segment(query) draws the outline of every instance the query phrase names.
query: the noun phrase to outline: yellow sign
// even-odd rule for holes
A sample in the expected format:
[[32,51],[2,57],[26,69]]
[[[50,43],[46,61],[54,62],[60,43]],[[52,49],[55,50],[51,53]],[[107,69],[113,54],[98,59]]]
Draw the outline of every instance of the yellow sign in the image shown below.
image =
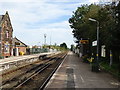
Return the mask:
[[83,44],[88,44],[90,42],[87,40],[80,40],[80,43]]
[[109,55],[112,56],[112,54]]

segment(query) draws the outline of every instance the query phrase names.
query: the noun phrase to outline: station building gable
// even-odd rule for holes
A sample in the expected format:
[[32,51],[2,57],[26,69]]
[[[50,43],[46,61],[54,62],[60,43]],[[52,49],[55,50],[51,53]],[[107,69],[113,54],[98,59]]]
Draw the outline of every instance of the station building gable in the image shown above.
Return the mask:
[[13,30],[12,26],[8,12],[7,11],[5,15],[0,15],[0,56],[4,57],[8,57],[12,55],[12,46],[13,48],[12,44],[12,40]]
[[26,54],[26,50],[28,46],[17,38],[15,38],[17,37],[13,38],[13,47],[14,45],[13,50],[13,54],[14,56],[18,56],[22,54]]

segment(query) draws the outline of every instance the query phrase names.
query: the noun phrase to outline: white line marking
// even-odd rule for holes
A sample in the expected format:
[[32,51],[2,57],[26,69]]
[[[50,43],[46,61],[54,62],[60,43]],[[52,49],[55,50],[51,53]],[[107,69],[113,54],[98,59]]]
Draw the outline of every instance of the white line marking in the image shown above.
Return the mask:
[[80,74],[80,77],[82,81],[83,84],[85,82],[82,76]]

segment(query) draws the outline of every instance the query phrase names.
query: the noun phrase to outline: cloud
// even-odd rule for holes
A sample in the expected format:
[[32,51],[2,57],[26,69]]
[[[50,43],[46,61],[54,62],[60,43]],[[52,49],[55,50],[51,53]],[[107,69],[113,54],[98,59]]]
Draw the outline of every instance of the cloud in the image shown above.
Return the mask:
[[21,28],[21,30],[17,31],[15,35],[20,36],[18,37],[29,45],[33,45],[38,43],[39,41],[42,45],[44,42],[44,34],[48,35],[47,36],[47,44],[50,44],[50,37],[51,39],[51,43],[54,44],[54,43],[61,44],[62,42],[66,42],[68,45],[69,47],[73,42],[72,31],[69,26],[68,22],[64,21],[63,22],[48,24],[48,25],[44,27],[40,27],[35,29],[29,29],[31,30],[27,29]]
[[[76,3],[80,2],[80,0],[53,0],[55,1],[49,0],[0,0],[0,2],[50,2],[48,3],[53,2],[51,3],[56,2],[66,2],[68,3],[73,2],[71,3],[76,2],[78,2]],[[86,0],[81,1],[83,2]]]
[[56,0],[52,1],[48,0],[0,0],[0,14],[4,14],[6,10],[7,11],[8,11],[13,27],[14,31],[14,35],[24,42],[29,45],[34,45],[38,43],[39,42],[41,42],[42,45],[44,42],[44,35],[46,32],[47,36],[47,41],[48,45],[50,41],[50,36],[52,39],[52,44],[56,43],[59,44],[63,42],[67,42],[70,47],[70,44],[74,43],[73,40],[72,31],[69,26],[68,20],[71,16],[73,11],[77,9],[76,8],[82,4],[84,3],[78,0]]
[[60,4],[59,5],[46,3],[42,4],[44,3],[40,4],[42,3],[7,3],[7,7],[5,2],[4,4],[3,2],[3,6],[1,8],[3,7],[5,9],[3,10],[8,10],[11,17],[13,21],[18,21],[14,23],[24,24],[22,23],[27,24],[31,24],[39,22],[45,22],[49,21],[49,22],[59,18],[63,16],[70,16],[72,12],[70,12],[72,11],[68,9],[71,8],[69,5],[65,5],[68,7],[64,8],[61,8],[64,6]]
[[87,2],[93,3],[97,3],[101,0],[90,0]]

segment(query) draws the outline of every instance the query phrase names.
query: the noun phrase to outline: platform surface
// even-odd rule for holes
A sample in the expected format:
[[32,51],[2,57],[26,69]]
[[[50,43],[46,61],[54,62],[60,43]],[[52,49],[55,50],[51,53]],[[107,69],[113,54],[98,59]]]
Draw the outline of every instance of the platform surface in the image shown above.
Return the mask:
[[[26,59],[38,57],[41,55],[46,55],[55,53],[53,52],[45,52],[47,53],[42,53],[29,55],[17,56],[15,56],[3,59],[0,59],[0,65],[9,63],[17,61],[20,61]],[[58,53],[57,51],[56,53]]]
[[46,87],[45,86],[45,90],[49,89],[51,90],[55,89],[59,89],[64,88],[62,89],[71,88],[119,88],[119,84],[120,84],[117,79],[113,78],[113,76],[107,73],[103,72],[95,73],[97,72],[91,72],[91,68],[90,64],[86,63],[83,63],[81,59],[78,56],[71,52],[69,52],[67,56],[64,60],[63,62],[56,72],[50,80]]

